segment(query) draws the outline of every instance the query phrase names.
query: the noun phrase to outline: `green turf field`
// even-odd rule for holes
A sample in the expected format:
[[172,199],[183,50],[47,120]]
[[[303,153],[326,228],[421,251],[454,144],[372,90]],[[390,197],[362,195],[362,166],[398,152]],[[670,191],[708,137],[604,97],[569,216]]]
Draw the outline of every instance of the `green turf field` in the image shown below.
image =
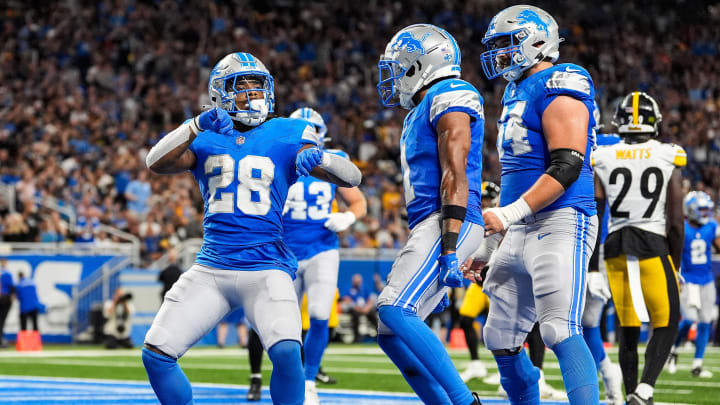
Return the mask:
[[[78,346],[46,346],[44,352],[30,353],[21,353],[8,349],[0,351],[0,375],[44,376],[138,380],[146,380],[138,349],[106,351],[98,347]],[[409,388],[397,370],[376,345],[330,345],[322,363],[324,370],[338,379],[339,383],[329,387],[336,388],[410,392]],[[700,379],[690,376],[690,365],[693,356],[690,348],[681,351],[677,374],[670,376],[665,370],[656,385],[655,402],[691,404],[720,404],[720,349],[708,347],[705,359],[705,368],[715,374],[712,379]],[[246,351],[232,348],[221,349],[194,348],[179,362],[192,382],[247,384],[249,369]],[[545,372],[547,381],[557,388],[562,388],[562,380],[555,357],[548,350],[545,362]],[[486,385],[479,381],[471,381],[468,387],[484,396],[496,396],[496,386]],[[464,351],[452,351],[451,355],[459,369],[463,369],[468,358]],[[488,351],[480,350],[481,357],[491,368],[490,372],[495,372],[494,363]],[[264,378],[268,382],[271,366],[266,355],[264,361]],[[615,349],[609,349],[610,357],[616,362],[617,357]]]

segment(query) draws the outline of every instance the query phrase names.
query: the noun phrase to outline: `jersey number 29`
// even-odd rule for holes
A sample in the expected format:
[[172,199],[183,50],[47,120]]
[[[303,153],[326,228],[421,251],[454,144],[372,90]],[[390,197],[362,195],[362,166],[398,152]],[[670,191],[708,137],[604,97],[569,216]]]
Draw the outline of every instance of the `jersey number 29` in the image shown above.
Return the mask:
[[219,198],[216,197],[218,189],[224,189],[231,185],[235,177],[235,161],[230,154],[210,155],[205,162],[204,169],[207,176],[220,167],[220,174],[209,177],[208,182],[209,191],[208,206],[208,213],[234,213],[233,201],[240,211],[247,215],[266,215],[271,208],[270,186],[274,178],[274,172],[275,166],[271,159],[267,157],[252,155],[247,155],[238,161],[236,192],[220,190]]

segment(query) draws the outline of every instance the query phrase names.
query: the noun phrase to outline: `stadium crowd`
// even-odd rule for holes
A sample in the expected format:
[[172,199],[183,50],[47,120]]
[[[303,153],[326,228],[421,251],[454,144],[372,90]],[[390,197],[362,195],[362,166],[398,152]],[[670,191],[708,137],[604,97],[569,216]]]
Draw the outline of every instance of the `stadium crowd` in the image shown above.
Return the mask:
[[[63,1],[50,8],[34,1],[5,3],[0,8],[0,182],[15,188],[17,212],[11,213],[0,192],[0,234],[3,241],[83,242],[102,243],[111,239],[97,228],[102,222],[140,237],[145,260],[151,260],[182,239],[202,236],[202,200],[191,176],[151,176],[144,166],[146,152],[165,134],[209,104],[206,79],[214,63],[227,53],[240,50],[254,54],[266,64],[275,78],[276,114],[284,117],[300,106],[310,106],[323,114],[334,146],[346,150],[364,172],[362,189],[368,200],[369,215],[342,235],[343,247],[400,247],[407,236],[399,163],[399,142],[405,110],[381,108],[376,89],[378,58],[386,41],[400,26],[427,21],[445,28],[455,36],[463,53],[463,78],[474,84],[485,97],[486,134],[484,156],[485,179],[499,180],[499,164],[495,146],[496,126],[504,81],[487,82],[481,71],[479,56],[484,49],[481,40],[491,16],[514,1],[370,1],[359,7],[351,2],[316,2],[283,0],[218,2],[117,0],[96,2]],[[595,81],[605,132],[612,132],[611,117],[620,96],[635,88],[648,92],[660,101],[663,115],[662,141],[675,141],[688,151],[687,183],[710,194],[717,201],[720,185],[720,66],[717,62],[720,31],[720,7],[696,0],[627,2],[617,0],[606,2],[537,2],[557,18],[565,39],[560,58],[587,67]],[[73,210],[78,220],[73,228],[69,216],[38,206],[40,199]]]

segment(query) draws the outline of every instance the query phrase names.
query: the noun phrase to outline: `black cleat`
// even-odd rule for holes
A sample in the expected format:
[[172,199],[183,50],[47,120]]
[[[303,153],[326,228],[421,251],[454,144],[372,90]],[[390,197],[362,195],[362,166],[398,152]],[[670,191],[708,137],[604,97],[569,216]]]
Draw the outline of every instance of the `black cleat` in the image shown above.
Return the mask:
[[247,395],[246,397],[247,401],[260,401],[261,397],[262,387],[262,382],[261,378],[255,377],[250,379],[250,385],[248,389]]
[[635,393],[631,393],[627,398],[627,405],[654,405],[654,402],[652,397],[646,400],[641,398],[640,396]]
[[317,381],[324,384],[336,384],[337,380],[331,376],[325,373],[324,373],[322,369],[320,369],[317,374],[316,377],[316,381]]
[[472,404],[470,405],[482,405],[479,395],[473,391],[472,396],[474,400]]

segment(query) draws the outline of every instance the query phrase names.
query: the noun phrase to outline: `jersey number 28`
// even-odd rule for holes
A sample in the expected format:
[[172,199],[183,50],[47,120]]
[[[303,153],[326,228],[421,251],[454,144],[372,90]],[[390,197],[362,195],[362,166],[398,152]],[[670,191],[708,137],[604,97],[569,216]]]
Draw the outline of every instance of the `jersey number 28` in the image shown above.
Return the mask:
[[209,177],[208,182],[209,191],[208,206],[208,213],[234,213],[233,203],[246,215],[266,215],[271,207],[270,186],[274,178],[274,172],[275,166],[271,159],[267,157],[252,155],[247,155],[238,161],[236,192],[220,190],[218,199],[216,196],[219,189],[224,189],[231,185],[235,177],[235,161],[231,155],[227,154],[209,156],[205,162],[204,169],[206,175],[213,173],[215,169],[220,168],[220,174]]

